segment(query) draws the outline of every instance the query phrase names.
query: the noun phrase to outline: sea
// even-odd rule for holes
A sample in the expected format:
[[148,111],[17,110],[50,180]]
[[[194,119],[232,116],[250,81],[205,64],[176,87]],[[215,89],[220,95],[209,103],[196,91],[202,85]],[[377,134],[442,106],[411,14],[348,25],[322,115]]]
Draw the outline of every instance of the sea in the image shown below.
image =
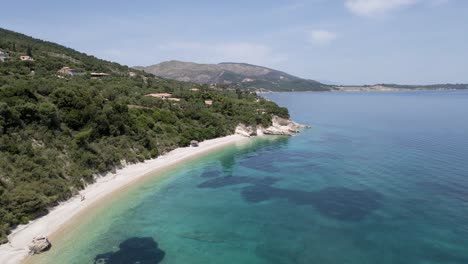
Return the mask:
[[289,109],[292,120],[312,126],[293,137],[272,136],[255,138],[244,144],[230,146],[184,163],[169,171],[148,178],[113,197],[82,217],[56,239],[50,251],[32,259],[32,263],[63,264],[102,263],[229,264],[367,264],[468,264],[468,91],[409,91],[405,92],[318,92],[272,93],[263,96]]

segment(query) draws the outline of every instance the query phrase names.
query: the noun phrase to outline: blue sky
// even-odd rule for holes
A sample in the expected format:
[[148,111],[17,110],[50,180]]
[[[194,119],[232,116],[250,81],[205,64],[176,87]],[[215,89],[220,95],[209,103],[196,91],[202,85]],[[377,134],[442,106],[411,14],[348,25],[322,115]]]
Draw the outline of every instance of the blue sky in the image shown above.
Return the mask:
[[128,65],[149,65],[172,59],[205,63],[214,63],[226,61],[243,62],[272,67],[301,77],[347,84],[396,83],[407,84],[454,83],[468,83],[468,0],[334,0],[282,1],[278,0],[196,1],[137,1],[97,1],[32,1],[5,1],[1,5],[0,26],[9,29],[58,43],[98,57]]

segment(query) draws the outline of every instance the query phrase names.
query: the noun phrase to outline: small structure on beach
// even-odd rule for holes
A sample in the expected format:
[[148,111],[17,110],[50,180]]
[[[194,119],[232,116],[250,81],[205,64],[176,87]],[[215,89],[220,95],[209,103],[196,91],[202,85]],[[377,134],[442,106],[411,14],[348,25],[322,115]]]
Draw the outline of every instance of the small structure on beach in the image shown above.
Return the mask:
[[211,106],[213,104],[213,100],[206,100],[204,101],[205,105],[207,105]]
[[198,147],[199,146],[199,142],[195,140],[191,140],[193,141],[190,141],[190,146],[193,147]]
[[20,60],[23,61],[33,61],[35,60],[31,57],[26,55],[22,55],[24,56],[20,56]]

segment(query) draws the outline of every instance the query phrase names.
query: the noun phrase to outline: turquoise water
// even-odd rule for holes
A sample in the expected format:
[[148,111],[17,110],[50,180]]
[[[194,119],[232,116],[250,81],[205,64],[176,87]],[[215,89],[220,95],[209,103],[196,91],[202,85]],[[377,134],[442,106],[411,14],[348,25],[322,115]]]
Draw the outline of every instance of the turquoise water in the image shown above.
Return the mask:
[[314,127],[294,137],[286,138],[257,139],[245,146],[234,146],[187,163],[162,177],[156,177],[129,190],[103,209],[98,210],[63,238],[62,242],[36,261],[44,263],[328,263],[370,264],[381,263],[468,263],[468,92],[448,91],[444,92],[338,93],[300,93],[268,94],[268,98],[288,107],[294,119]]

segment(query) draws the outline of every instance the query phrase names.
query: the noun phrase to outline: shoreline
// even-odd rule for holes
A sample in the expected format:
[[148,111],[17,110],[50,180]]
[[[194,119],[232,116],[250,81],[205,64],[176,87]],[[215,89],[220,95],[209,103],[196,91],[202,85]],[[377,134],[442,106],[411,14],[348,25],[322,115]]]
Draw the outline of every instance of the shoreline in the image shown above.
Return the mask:
[[[207,140],[200,143],[198,147],[188,147],[178,148],[154,159],[147,160],[143,162],[129,165],[119,170],[115,174],[109,173],[104,176],[97,178],[95,182],[79,192],[79,194],[51,209],[48,214],[32,221],[25,225],[21,225],[15,228],[8,237],[10,243],[0,245],[0,263],[5,264],[14,264],[23,263],[27,258],[29,252],[28,247],[29,244],[35,236],[44,235],[51,237],[56,233],[58,233],[77,217],[112,195],[125,188],[136,183],[140,180],[152,176],[157,177],[159,172],[177,165],[183,161],[195,158],[226,146],[250,140],[249,138],[237,134],[229,136]],[[82,194],[86,199],[82,201],[80,197]]]
[[292,93],[342,93],[375,92],[383,92],[381,93],[388,92],[417,92],[440,91],[468,91],[468,87],[467,89],[443,88],[437,89],[415,89],[395,88],[391,88],[383,90],[373,89],[341,89],[337,90],[315,91],[310,91],[312,90],[304,91],[277,91],[259,92],[255,92],[260,96],[264,94],[271,94]]

